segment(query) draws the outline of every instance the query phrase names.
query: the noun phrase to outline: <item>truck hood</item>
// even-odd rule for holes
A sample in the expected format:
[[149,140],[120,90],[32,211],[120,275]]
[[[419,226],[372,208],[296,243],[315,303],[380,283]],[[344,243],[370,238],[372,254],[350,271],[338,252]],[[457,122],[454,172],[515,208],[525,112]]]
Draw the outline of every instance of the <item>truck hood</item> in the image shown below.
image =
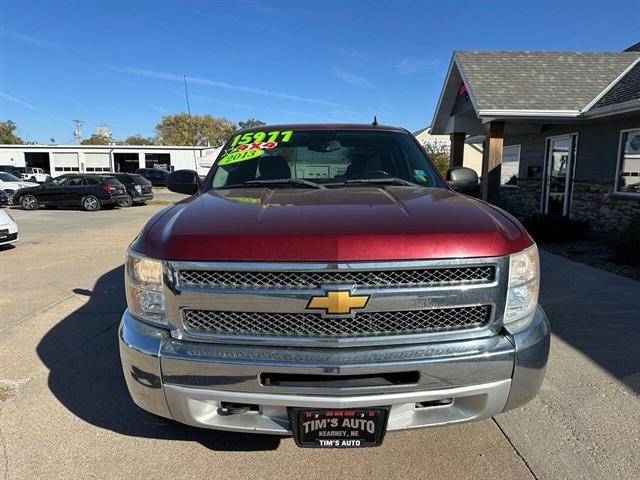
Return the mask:
[[207,191],[167,208],[150,220],[141,234],[132,245],[133,249],[150,257],[171,260],[220,261],[316,261],[323,262],[432,259],[501,256],[522,250],[530,240],[513,219],[503,212],[482,202],[447,190],[418,187],[394,187],[354,186],[341,188],[313,189],[291,188],[239,188]]

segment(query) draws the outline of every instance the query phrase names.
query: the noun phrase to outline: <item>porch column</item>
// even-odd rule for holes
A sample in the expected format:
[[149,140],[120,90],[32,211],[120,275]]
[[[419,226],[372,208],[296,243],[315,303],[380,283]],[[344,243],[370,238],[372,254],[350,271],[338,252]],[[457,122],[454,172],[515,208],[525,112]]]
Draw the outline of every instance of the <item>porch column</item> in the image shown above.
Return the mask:
[[450,150],[450,159],[449,168],[451,168],[463,166],[464,148],[466,136],[466,132],[458,132],[450,134],[451,147]]
[[495,204],[498,199],[498,192],[503,145],[504,127],[504,122],[500,121],[493,121],[485,124],[485,139],[483,147],[482,172],[482,180],[481,189],[482,199],[483,199]]

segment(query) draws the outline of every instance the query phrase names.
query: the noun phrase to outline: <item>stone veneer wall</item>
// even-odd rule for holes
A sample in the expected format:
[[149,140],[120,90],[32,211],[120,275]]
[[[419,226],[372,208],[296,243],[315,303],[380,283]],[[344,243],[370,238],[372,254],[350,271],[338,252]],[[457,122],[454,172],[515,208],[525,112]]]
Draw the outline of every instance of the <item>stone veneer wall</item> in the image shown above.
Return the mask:
[[499,206],[503,208],[521,220],[530,215],[540,212],[540,206],[542,191],[542,180],[539,178],[530,179],[526,178],[519,178],[517,187],[499,187]]
[[[633,214],[640,214],[640,194],[636,197],[623,197],[613,194],[614,187],[612,183],[600,182],[583,182],[575,181],[573,191],[571,209],[571,218],[578,220],[589,220],[592,231],[607,233],[613,233],[622,230]],[[499,205],[520,219],[539,212],[542,192],[542,182],[541,178],[531,179],[520,178],[518,188],[501,187],[499,195]]]
[[593,182],[574,182],[571,210],[571,217],[578,220],[590,220],[591,230],[602,232],[613,232],[620,231],[634,214],[640,214],[640,194],[634,197],[617,196],[613,193],[614,187],[613,183]]

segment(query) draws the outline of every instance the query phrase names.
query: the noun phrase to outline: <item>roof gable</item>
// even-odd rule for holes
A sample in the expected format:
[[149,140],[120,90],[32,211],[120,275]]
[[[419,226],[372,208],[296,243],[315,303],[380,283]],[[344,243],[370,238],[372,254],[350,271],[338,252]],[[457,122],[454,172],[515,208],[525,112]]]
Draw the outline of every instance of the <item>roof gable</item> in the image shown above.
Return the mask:
[[455,52],[454,56],[468,87],[473,92],[479,115],[484,111],[507,111],[518,110],[579,112],[620,76],[640,56],[640,52],[608,52],[604,53],[558,52],[494,52],[465,51]]
[[596,102],[592,109],[596,109],[602,107],[610,106],[634,100],[640,99],[640,63],[637,63],[632,69],[627,72],[625,76],[618,81],[605,95]]
[[634,51],[636,52],[640,52],[640,42],[637,43],[629,47],[624,50],[626,52],[630,52]]

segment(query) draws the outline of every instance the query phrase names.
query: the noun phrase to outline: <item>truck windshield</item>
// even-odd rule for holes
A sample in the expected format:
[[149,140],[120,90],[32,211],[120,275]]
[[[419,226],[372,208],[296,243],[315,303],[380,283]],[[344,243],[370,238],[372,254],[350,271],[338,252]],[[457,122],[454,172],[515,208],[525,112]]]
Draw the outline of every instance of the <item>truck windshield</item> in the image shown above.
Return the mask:
[[332,187],[359,185],[381,184],[406,186],[443,187],[442,182],[422,149],[408,134],[394,131],[340,130],[299,130],[281,131],[256,129],[251,131],[237,134],[225,145],[214,166],[211,187],[222,188],[233,186],[250,186],[254,187],[280,185],[276,180],[283,180],[281,186],[298,187],[309,187],[310,183]]

